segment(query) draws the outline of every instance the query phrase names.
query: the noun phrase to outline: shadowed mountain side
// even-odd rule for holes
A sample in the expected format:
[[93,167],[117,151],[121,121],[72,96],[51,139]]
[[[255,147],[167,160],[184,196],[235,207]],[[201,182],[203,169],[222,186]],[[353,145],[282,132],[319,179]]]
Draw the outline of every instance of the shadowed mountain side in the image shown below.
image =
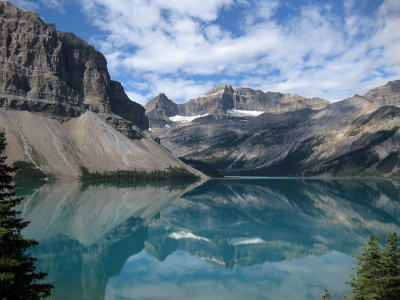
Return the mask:
[[317,175],[334,176],[395,176],[400,174],[400,107],[399,79],[375,89],[362,96],[357,95],[351,98],[331,104],[318,111],[306,109],[280,114],[271,114],[265,113],[259,116],[239,116],[216,120],[200,118],[176,127],[151,129],[154,133],[160,136],[162,145],[169,149],[175,154],[184,158],[204,161],[228,175],[273,176],[312,176]]

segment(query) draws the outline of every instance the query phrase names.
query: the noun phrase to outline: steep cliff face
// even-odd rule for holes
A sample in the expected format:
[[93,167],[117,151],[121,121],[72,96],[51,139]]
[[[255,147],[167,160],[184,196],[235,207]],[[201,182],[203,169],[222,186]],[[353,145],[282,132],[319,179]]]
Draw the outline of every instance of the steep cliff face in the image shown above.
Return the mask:
[[150,118],[150,127],[161,127],[167,124],[169,125],[174,124],[174,120],[169,118],[177,115],[190,117],[191,116],[200,116],[209,115],[215,119],[222,119],[228,117],[230,110],[237,110],[254,111],[277,114],[300,110],[306,108],[314,110],[320,110],[330,103],[320,98],[307,98],[295,95],[285,94],[270,92],[265,93],[261,91],[248,88],[233,88],[225,85],[211,89],[204,95],[191,100],[184,104],[176,104],[170,100],[163,94],[156,97],[147,103],[145,107],[147,116]]
[[79,176],[81,165],[93,170],[139,169],[146,170],[162,169],[172,166],[186,168],[192,172],[198,172],[187,166],[153,140],[153,136],[147,131],[148,123],[144,108],[128,98],[119,82],[111,80],[107,68],[107,62],[103,55],[87,43],[71,33],[57,32],[54,25],[44,23],[36,13],[22,10],[7,2],[0,2],[0,108],[0,129],[5,130],[8,145],[6,151],[9,163],[16,161],[27,161],[45,173],[61,178],[73,178]]
[[13,5],[6,2],[0,2],[0,106],[8,109],[23,110],[34,112],[39,112],[58,119],[65,120],[76,117],[89,110],[99,114],[101,118],[132,138],[140,136],[138,129],[148,129],[148,121],[142,106],[129,100],[120,83],[111,80],[107,70],[107,62],[103,55],[87,43],[71,33],[58,32],[53,24],[45,24],[37,14],[19,9]]
[[269,113],[283,113],[308,108],[318,110],[323,108],[330,103],[326,100],[319,98],[307,98],[295,95],[285,94],[273,92],[269,92],[265,93],[259,90],[253,90],[249,88],[232,88],[232,86],[220,86],[209,91],[203,96],[192,100],[180,106],[185,108],[179,110],[187,115],[194,114],[203,114],[211,112],[222,112],[226,113],[228,109],[246,110],[255,111],[253,110],[262,111]]

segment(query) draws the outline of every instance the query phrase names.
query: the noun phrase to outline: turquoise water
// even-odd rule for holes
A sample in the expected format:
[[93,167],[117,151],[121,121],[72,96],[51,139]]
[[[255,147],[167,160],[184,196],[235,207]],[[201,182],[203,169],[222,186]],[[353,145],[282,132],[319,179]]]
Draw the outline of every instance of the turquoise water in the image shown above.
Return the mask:
[[350,288],[344,283],[349,280],[355,260],[351,255],[359,252],[371,234],[378,235],[383,241],[388,230],[400,233],[400,181],[394,180],[213,180],[186,187],[154,187],[82,186],[76,182],[61,183],[20,190],[25,199],[21,206],[23,218],[32,221],[23,233],[39,241],[40,245],[31,251],[38,258],[37,269],[49,273],[47,278],[55,287],[51,299],[319,299],[324,286],[334,295],[333,299],[341,299]]

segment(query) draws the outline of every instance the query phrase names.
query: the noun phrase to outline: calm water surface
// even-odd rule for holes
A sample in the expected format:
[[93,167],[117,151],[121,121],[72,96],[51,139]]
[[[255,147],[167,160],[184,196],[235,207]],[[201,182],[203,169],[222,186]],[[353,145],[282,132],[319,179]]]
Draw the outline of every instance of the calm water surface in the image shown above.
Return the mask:
[[41,242],[32,252],[38,259],[38,269],[48,273],[47,279],[56,287],[50,299],[319,299],[325,285],[333,295],[333,299],[341,299],[350,288],[344,283],[349,280],[354,260],[351,255],[359,251],[371,234],[378,235],[383,241],[388,230],[400,233],[400,181],[391,180],[211,180],[204,183],[186,187],[127,187],[81,186],[78,182],[60,183],[38,187],[21,187],[18,193],[26,198],[21,206],[24,218],[31,221],[24,234]]

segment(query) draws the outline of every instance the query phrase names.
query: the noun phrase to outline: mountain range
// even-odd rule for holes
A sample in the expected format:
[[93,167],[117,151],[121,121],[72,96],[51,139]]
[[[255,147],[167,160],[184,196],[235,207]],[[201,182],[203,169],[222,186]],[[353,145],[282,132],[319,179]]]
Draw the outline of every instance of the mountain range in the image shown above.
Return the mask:
[[204,95],[183,104],[177,104],[170,100],[166,95],[162,93],[147,103],[145,107],[147,116],[149,117],[151,127],[161,127],[165,125],[171,125],[177,121],[187,121],[184,119],[174,118],[174,116],[192,117],[209,116],[215,119],[220,119],[225,117],[230,114],[233,115],[240,113],[238,110],[257,111],[279,114],[307,108],[315,110],[321,109],[328,105],[329,101],[319,98],[306,98],[301,96],[271,92],[265,93],[261,91],[248,88],[234,88],[225,85],[211,89]]
[[246,88],[235,88],[224,86],[213,89],[204,95],[183,104],[176,104],[162,94],[149,101],[145,107],[152,132],[160,137],[161,144],[179,157],[206,162],[228,175],[275,176],[395,176],[400,174],[400,136],[399,132],[400,120],[400,80],[389,81],[386,85],[371,90],[364,94],[333,103],[319,98],[308,98],[279,93],[256,91]]
[[105,57],[92,46],[73,34],[56,31],[55,24],[45,24],[36,13],[22,10],[7,2],[0,2],[0,127],[6,131],[8,162],[25,161],[46,174],[61,178],[79,176],[81,166],[98,171],[122,169],[162,170],[170,166],[184,168],[201,176],[205,175],[182,162],[204,170],[215,168],[225,175],[274,176],[396,176],[400,174],[400,134],[400,80],[391,81],[366,93],[333,103],[321,98],[311,98],[275,92],[266,92],[245,88],[235,88],[227,85],[214,88],[204,95],[181,104],[174,103],[164,94],[160,94],[143,107],[129,99],[120,83],[110,79]]

